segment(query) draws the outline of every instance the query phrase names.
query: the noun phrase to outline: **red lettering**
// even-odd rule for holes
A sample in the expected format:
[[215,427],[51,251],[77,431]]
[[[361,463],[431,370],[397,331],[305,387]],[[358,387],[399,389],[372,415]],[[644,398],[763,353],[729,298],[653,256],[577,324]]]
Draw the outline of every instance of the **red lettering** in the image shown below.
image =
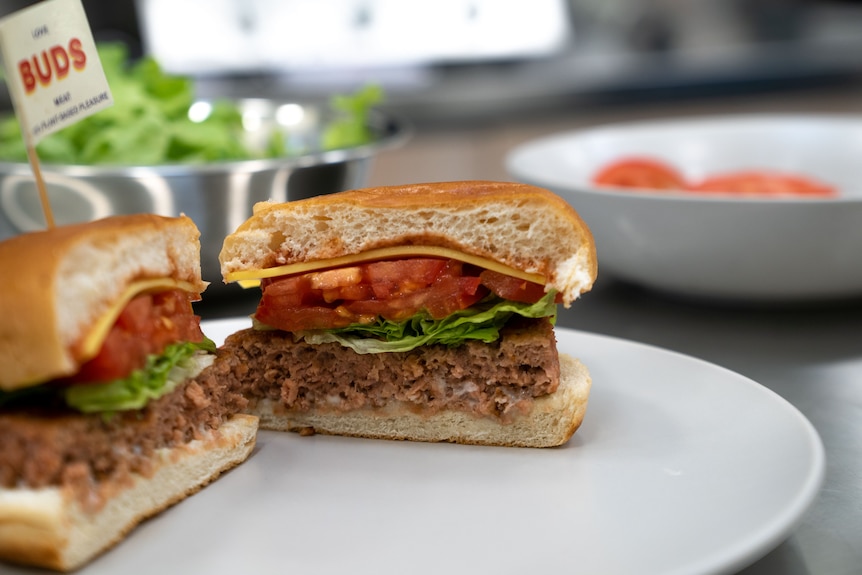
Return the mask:
[[30,94],[35,91],[36,85],[36,80],[31,68],[29,61],[25,60],[21,60],[18,65],[20,76],[25,89],[25,94]]
[[63,79],[69,74],[69,58],[65,49],[60,46],[55,46],[50,49],[50,53],[57,79]]
[[87,58],[85,53],[82,48],[80,39],[74,38],[69,43],[69,52],[71,55],[72,65],[76,70],[80,71],[85,68]]
[[52,76],[51,64],[47,52],[43,51],[41,54],[45,69],[43,72],[40,64],[38,56],[33,56],[32,60],[35,71],[35,74],[39,82],[42,86],[46,86],[50,84]]
[[45,87],[51,84],[53,78],[61,80],[68,76],[71,68],[81,72],[86,66],[87,57],[78,38],[72,38],[68,45],[68,50],[60,45],[55,45],[48,50],[44,50],[39,54],[35,54],[28,60],[23,60],[18,63],[19,72],[26,94],[32,94],[36,89],[38,84]]

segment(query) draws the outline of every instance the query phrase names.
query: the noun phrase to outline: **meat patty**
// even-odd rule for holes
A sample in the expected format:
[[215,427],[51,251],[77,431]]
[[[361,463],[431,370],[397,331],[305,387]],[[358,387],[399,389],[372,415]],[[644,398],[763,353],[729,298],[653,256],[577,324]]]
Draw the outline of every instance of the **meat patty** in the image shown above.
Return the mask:
[[500,339],[492,344],[472,340],[453,348],[442,345],[423,346],[407,352],[360,354],[337,343],[314,345],[295,340],[292,334],[280,331],[243,330],[228,337],[215,369],[234,381],[251,402],[264,398],[277,401],[288,410],[345,411],[368,407],[379,408],[394,402],[403,402],[425,413],[433,413],[445,409],[462,410],[507,421],[531,408],[533,399],[556,391],[561,373],[552,324],[544,318],[516,321],[502,330]]
[[230,389],[214,373],[211,368],[207,368],[197,377],[138,411],[119,412],[109,416],[73,412],[67,409],[5,408],[0,411],[0,487],[37,487],[70,485],[82,493],[90,486],[108,479],[121,481],[131,473],[148,474],[148,463],[154,450],[184,444],[222,425],[231,415],[243,411],[247,405],[245,398]]

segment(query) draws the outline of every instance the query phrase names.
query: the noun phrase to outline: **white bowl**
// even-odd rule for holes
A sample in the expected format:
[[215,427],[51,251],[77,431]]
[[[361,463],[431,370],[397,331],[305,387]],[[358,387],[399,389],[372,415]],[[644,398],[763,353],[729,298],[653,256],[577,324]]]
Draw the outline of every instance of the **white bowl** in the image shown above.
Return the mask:
[[[515,179],[550,189],[565,198],[585,219],[596,239],[600,273],[659,290],[697,298],[767,302],[787,302],[862,297],[862,116],[828,115],[737,115],[619,124],[554,135],[529,142],[509,152],[505,167]],[[675,166],[687,179],[746,169],[772,169],[802,174],[837,187],[836,198],[764,198],[658,191],[599,188],[590,182],[596,171],[610,162],[631,155],[650,156]]]

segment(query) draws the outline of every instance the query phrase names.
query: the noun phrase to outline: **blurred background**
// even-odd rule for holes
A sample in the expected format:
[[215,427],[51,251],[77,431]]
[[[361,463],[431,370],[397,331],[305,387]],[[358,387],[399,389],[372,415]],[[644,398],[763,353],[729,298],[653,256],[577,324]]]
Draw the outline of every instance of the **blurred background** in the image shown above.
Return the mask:
[[[862,112],[862,0],[440,0],[420,2],[397,0],[82,0],[97,41],[126,42],[132,56],[154,55],[167,71],[193,76],[200,97],[255,97],[315,100],[375,82],[385,89],[384,110],[405,120],[413,128],[403,145],[380,152],[363,178],[369,186],[463,179],[512,180],[504,165],[507,154],[523,143],[550,134],[616,122],[722,114]],[[830,482],[822,500],[792,538],[745,573],[802,575],[859,573],[861,440],[859,378],[850,371],[859,362],[860,304],[782,313],[776,309],[708,307],[659,297],[601,274],[595,289],[574,310],[561,313],[560,325],[647,342],[713,361],[764,383],[800,407],[815,424],[827,445]],[[199,311],[206,318],[249,314],[257,303],[256,289],[230,302],[211,297],[221,283],[215,278]],[[0,17],[33,3],[21,0],[0,0]],[[249,211],[245,204],[222,224],[232,229]],[[217,228],[208,230],[216,253],[225,234]],[[6,91],[0,94],[0,108],[10,108]],[[843,225],[858,228],[852,211]],[[197,224],[213,227],[203,216]],[[820,225],[833,225],[825,216]]]
[[[120,40],[128,44],[133,54],[153,53],[167,70],[199,77],[202,96],[217,95],[292,97],[343,92],[371,79],[387,88],[388,106],[420,124],[471,121],[510,121],[527,113],[578,110],[598,104],[636,104],[648,101],[855,84],[862,69],[862,4],[851,0],[535,0],[528,4],[510,0],[443,0],[419,3],[383,0],[83,0],[96,40]],[[0,14],[5,15],[34,2],[21,0],[0,1]]]
[[[616,120],[717,111],[855,109],[862,67],[862,4],[849,0],[536,0],[526,3],[509,0],[443,0],[419,3],[385,0],[83,0],[96,40],[125,41],[133,55],[154,54],[168,71],[194,76],[201,96],[312,98],[347,91],[368,82],[378,82],[386,90],[385,108],[408,120],[415,128],[413,141],[399,151],[381,157],[370,184],[469,177],[503,178],[501,152],[524,140],[549,131]],[[34,2],[2,0],[0,14],[5,15]],[[458,143],[448,146],[446,135],[455,135]]]
[[[167,72],[190,77],[199,98],[266,98],[276,101],[321,101],[374,83],[384,90],[383,111],[409,127],[396,144],[370,150],[373,161],[303,160],[305,167],[276,170],[262,185],[236,174],[204,181],[196,172],[179,184],[163,173],[136,193],[149,200],[159,188],[171,187],[173,207],[191,215],[202,229],[205,265],[216,280],[215,259],[223,237],[250,213],[252,203],[270,197],[291,199],[353,187],[467,179],[511,180],[505,165],[506,156],[519,145],[549,134],[617,122],[723,114],[762,113],[862,112],[862,2],[847,0],[531,0],[440,0],[420,3],[397,0],[82,0],[97,42],[123,42],[132,58],[153,56]],[[40,216],[32,191],[22,184],[1,197],[9,215],[24,211]],[[79,197],[60,189],[55,200],[62,215],[94,212],[65,206]],[[0,0],[0,17],[35,3],[23,0]],[[112,205],[135,195],[120,191],[116,179],[99,187],[112,193]],[[0,217],[0,237],[24,229],[19,225],[4,225]],[[0,108],[12,108],[5,90],[0,93]],[[271,191],[270,180],[289,189]]]

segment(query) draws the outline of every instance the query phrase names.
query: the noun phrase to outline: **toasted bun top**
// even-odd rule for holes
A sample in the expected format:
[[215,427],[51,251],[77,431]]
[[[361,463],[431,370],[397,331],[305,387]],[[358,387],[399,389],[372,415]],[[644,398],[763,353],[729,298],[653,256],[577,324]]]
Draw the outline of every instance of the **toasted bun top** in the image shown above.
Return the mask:
[[546,289],[558,289],[567,305],[592,286],[598,271],[594,241],[588,228],[573,208],[560,197],[544,189],[520,183],[480,181],[460,181],[371,188],[320,196],[304,200],[279,204],[264,202],[255,205],[253,215],[225,240],[220,255],[222,275],[243,270],[257,270],[293,263],[359,254],[374,249],[408,244],[446,247],[501,263],[518,270],[546,278]]
[[48,230],[23,234],[0,242],[0,266],[4,278],[0,287],[0,389],[9,390],[34,385],[53,378],[74,374],[80,368],[72,349],[88,332],[93,322],[107,312],[132,282],[143,279],[170,278],[187,282],[198,294],[207,287],[201,278],[199,230],[188,217],[170,218],[147,214],[112,217],[88,223],[60,226]]

